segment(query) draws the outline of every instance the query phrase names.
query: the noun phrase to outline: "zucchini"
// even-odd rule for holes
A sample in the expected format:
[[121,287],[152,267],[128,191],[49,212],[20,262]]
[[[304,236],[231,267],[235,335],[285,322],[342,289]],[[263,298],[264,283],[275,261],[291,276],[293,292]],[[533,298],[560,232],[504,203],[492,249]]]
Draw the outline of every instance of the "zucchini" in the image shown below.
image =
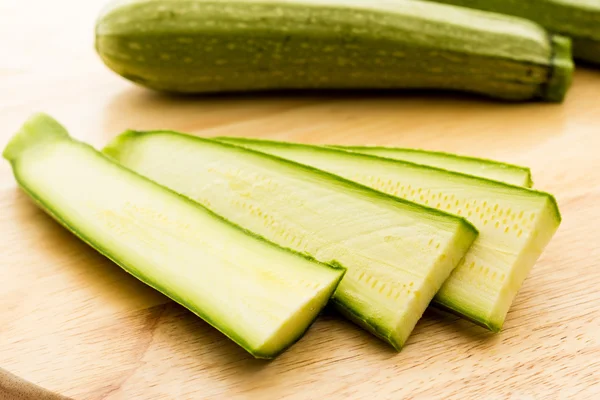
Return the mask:
[[150,88],[168,92],[195,93],[290,89],[349,89],[382,88],[444,89],[471,92],[502,99],[519,101],[534,99],[561,102],[570,84],[573,67],[569,39],[548,34],[541,26],[523,19],[451,6],[412,0],[130,0],[113,2],[99,17],[96,27],[96,50],[107,66],[127,79]]
[[493,331],[500,331],[511,304],[531,268],[559,226],[561,218],[555,199],[549,194],[486,179],[407,162],[348,152],[336,149],[298,144],[247,139],[225,138],[226,141],[306,164],[348,178],[386,193],[467,218],[479,230],[480,235],[470,250],[435,297],[435,304],[456,313]]
[[131,131],[118,137],[103,151],[126,167],[187,196],[238,224],[282,246],[304,253],[325,263],[338,262],[349,270],[333,296],[333,303],[350,319],[386,341],[399,350],[403,345],[432,298],[467,251],[477,235],[477,231],[464,219],[395,198],[313,168],[229,144],[166,131],[144,133]]
[[459,0],[428,0],[438,3],[450,4],[525,18],[537,22],[551,31],[571,37],[573,41],[573,50],[575,58],[594,63],[600,63],[600,1],[595,0]]
[[63,127],[47,115],[37,115],[28,121],[7,146],[3,154],[11,163],[17,181],[36,203],[70,231],[131,274],[189,309],[258,358],[272,358],[299,339],[325,305],[341,280],[345,270],[322,264],[279,247],[243,230],[197,204],[118,165],[90,146],[71,139]]
[[[523,186],[529,188],[533,186],[532,178],[530,169],[525,167],[504,163],[496,161],[447,153],[414,149],[376,146],[337,146],[330,146],[344,150],[415,163],[425,165],[499,181],[518,186]],[[227,138],[217,138],[220,139],[227,140]]]

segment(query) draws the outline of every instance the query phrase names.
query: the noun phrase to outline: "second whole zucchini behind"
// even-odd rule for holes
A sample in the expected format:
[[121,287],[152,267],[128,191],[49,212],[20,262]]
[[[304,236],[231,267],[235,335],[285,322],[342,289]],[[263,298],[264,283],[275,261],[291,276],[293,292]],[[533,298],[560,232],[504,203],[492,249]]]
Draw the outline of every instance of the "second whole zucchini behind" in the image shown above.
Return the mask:
[[147,87],[163,91],[193,93],[293,89],[348,89],[385,88],[442,89],[472,92],[508,100],[542,99],[548,101],[561,101],[571,83],[572,67],[569,39],[548,34],[541,26],[523,19],[464,8],[412,0],[376,1],[360,0],[135,0],[114,2],[99,18],[96,29],[96,48],[103,61],[118,74]]
[[530,19],[540,24],[553,32],[568,36],[573,39],[573,55],[578,59],[594,63],[600,64],[600,1],[596,0],[428,0],[442,3],[456,5]]

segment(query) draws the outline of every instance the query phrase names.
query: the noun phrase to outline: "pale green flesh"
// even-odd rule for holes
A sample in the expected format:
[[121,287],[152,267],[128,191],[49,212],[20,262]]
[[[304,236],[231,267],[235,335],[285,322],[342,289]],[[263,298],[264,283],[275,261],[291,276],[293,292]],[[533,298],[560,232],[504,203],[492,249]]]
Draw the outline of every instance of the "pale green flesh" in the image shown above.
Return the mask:
[[4,154],[11,162],[18,182],[40,206],[71,231],[136,277],[185,306],[225,334],[257,358],[272,358],[299,339],[328,301],[344,274],[343,270],[325,265],[288,251],[242,230],[187,199],[121,167],[88,145],[70,139],[62,127],[48,116],[40,115],[30,120],[9,144]]
[[570,55],[570,43],[566,38],[552,37],[543,28],[526,20],[467,9],[411,0],[344,0],[223,1],[213,0],[139,0],[113,3],[99,18],[96,28],[96,49],[108,67],[128,79],[151,88],[165,91],[201,93],[212,92],[290,89],[340,89],[397,88],[442,89],[473,92],[509,100],[541,99],[560,102],[569,86],[573,67]]
[[193,199],[238,224],[280,245],[305,253],[323,262],[340,262],[348,271],[333,298],[336,305],[354,320],[398,349],[402,347],[416,323],[437,291],[466,252],[476,236],[476,231],[462,219],[393,198],[332,175],[277,158],[219,142],[168,132],[135,133],[129,132],[117,138],[104,151],[123,165]]
[[439,168],[498,181],[518,186],[531,187],[533,183],[530,170],[524,167],[477,158],[462,156],[439,152],[435,152],[423,150],[390,147],[370,146],[331,146],[349,151],[415,163]]
[[479,230],[480,234],[470,250],[435,297],[435,303],[449,309],[494,331],[501,329],[511,304],[531,268],[559,226],[560,216],[555,200],[548,194],[480,178],[416,164],[315,146],[247,139],[221,138],[223,140],[306,164],[333,173],[395,196],[465,217]]

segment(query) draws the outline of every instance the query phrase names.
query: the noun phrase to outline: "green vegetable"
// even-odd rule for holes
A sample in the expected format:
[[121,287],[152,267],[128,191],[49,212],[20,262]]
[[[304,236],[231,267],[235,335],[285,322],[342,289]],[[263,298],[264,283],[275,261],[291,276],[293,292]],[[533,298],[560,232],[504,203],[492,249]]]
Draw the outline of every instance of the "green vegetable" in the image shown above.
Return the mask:
[[[532,187],[533,183],[530,169],[528,168],[485,159],[463,156],[447,153],[413,149],[375,146],[332,146],[340,149],[387,158],[410,162],[425,165],[499,181],[514,185],[528,187]],[[227,138],[217,138],[223,140],[227,141]]]
[[71,139],[64,128],[48,116],[38,115],[29,120],[6,147],[3,156],[11,162],[16,179],[22,187],[40,207],[80,238],[142,281],[160,291],[191,310],[258,358],[272,358],[298,340],[330,298],[344,274],[343,269],[330,267],[290,252],[246,232],[195,203],[120,166],[86,144]]
[[337,261],[349,270],[333,297],[333,302],[351,319],[400,350],[432,298],[467,251],[478,234],[476,230],[463,219],[386,195],[330,174],[275,157],[219,142],[170,132],[127,132],[116,139],[103,151],[123,165],[161,184],[185,195],[240,225],[280,245],[309,255],[323,262]]
[[551,31],[573,38],[573,50],[576,58],[595,63],[600,63],[600,1],[596,0],[428,0],[433,2],[450,4],[526,18],[542,25]]
[[247,139],[223,138],[222,140],[303,163],[353,180],[389,194],[465,217],[479,230],[480,235],[461,263],[453,272],[436,296],[435,303],[494,331],[500,330],[515,296],[532,267],[559,226],[561,218],[555,199],[549,194],[481,178],[411,163],[315,146]]
[[96,49],[106,65],[122,76],[147,87],[164,91],[192,93],[292,89],[401,88],[442,89],[472,92],[508,100],[542,99],[561,102],[570,84],[573,67],[568,39],[548,34],[541,26],[523,19],[450,6],[412,0],[221,0],[135,0],[117,2],[108,7],[98,20],[96,30]]

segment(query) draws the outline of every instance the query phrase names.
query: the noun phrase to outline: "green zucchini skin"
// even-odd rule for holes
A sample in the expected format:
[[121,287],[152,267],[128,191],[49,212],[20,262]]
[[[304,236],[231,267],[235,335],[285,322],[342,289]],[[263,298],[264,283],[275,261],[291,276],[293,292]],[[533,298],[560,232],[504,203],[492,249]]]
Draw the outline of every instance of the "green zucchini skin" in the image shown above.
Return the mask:
[[593,63],[600,64],[600,3],[596,0],[427,0],[441,3],[462,6],[487,11],[495,12],[529,19],[540,24],[549,30],[573,38],[573,53],[575,58]]
[[129,80],[156,90],[183,93],[235,92],[298,89],[437,89],[469,92],[506,100],[519,101],[532,100],[561,101],[570,85],[573,67],[569,39],[548,34],[540,25],[522,19],[451,6],[412,0],[381,1],[351,0],[341,3],[336,0],[135,0],[114,2],[101,14],[96,27],[96,50],[107,66]]

